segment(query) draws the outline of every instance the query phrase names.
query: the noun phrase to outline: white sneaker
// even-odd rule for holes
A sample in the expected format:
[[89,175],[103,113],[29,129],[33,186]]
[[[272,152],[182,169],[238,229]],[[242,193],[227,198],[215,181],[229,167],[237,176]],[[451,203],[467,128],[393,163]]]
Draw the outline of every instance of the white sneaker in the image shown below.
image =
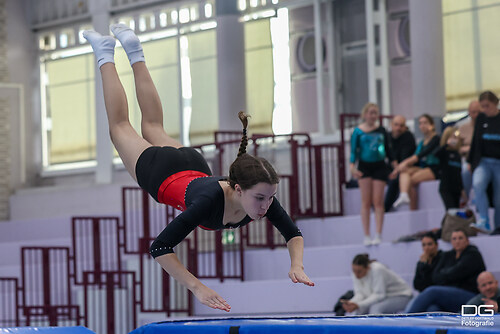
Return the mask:
[[371,245],[378,245],[380,244],[382,240],[380,235],[377,234],[372,240],[371,243]]
[[365,236],[364,239],[363,243],[365,246],[369,246],[372,245],[372,240],[371,242],[370,236]]
[[471,223],[470,225],[471,229],[481,233],[489,234],[492,232],[489,222],[485,219],[479,219],[477,223]]
[[404,204],[408,204],[410,203],[410,199],[409,198],[408,193],[403,192],[402,194],[401,192],[397,200],[394,202],[393,207],[396,208]]

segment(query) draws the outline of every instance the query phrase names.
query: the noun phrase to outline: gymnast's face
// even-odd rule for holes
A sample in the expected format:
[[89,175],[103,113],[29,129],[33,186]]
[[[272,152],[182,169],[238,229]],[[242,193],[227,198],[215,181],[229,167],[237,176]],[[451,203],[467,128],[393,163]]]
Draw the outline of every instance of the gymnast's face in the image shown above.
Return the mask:
[[242,190],[237,183],[235,189],[238,193],[244,210],[249,217],[255,220],[261,219],[266,213],[273,200],[273,196],[276,194],[278,185],[276,184],[270,184],[261,182],[246,190]]

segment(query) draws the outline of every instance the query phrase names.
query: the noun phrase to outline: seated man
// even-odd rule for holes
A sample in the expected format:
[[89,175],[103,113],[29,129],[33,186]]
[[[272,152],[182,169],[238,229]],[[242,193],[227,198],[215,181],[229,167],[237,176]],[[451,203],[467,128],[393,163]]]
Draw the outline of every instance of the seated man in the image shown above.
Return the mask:
[[485,270],[485,266],[482,256],[477,247],[469,244],[469,239],[464,229],[458,229],[452,232],[451,241],[453,249],[443,253],[433,272],[432,279],[433,285],[428,287],[421,293],[417,297],[407,311],[409,313],[413,313],[435,311],[460,312],[461,306],[465,304],[478,293],[476,282],[478,275]]
[[498,305],[500,301],[500,290],[498,284],[498,282],[493,275],[493,274],[487,271],[484,271],[478,276],[477,281],[477,286],[480,293],[468,301],[466,305],[474,305],[478,306],[483,305],[493,305],[492,309],[495,313],[499,313]]
[[420,257],[419,262],[417,263],[415,275],[413,283],[415,289],[421,292],[429,286],[433,285],[432,278],[433,272],[443,253],[438,247],[438,243],[435,233],[429,232],[422,237],[421,241],[423,253]]
[[[391,125],[391,131],[389,137],[389,144],[392,148],[394,161],[391,162],[393,168],[394,168],[405,159],[412,156],[416,149],[416,144],[414,136],[408,129],[406,125],[406,119],[400,115],[395,115],[392,120]],[[385,212],[389,212],[392,208],[393,204],[399,196],[399,176],[393,179],[389,179],[387,183],[387,191],[386,191],[384,204],[385,208]]]

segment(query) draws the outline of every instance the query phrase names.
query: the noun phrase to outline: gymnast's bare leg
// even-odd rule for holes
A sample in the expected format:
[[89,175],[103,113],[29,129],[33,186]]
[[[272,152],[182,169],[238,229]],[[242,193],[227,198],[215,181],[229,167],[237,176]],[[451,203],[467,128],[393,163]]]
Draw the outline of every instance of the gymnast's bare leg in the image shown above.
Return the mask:
[[[122,44],[127,54],[134,73],[136,88],[136,92],[142,115],[142,121],[141,128],[144,138],[138,135],[129,122],[128,113],[128,106],[125,92],[118,76],[114,63],[114,52],[115,40],[110,36],[103,36],[93,31],[84,31],[84,37],[91,43],[99,65],[103,82],[104,96],[111,138],[127,170],[136,181],[135,167],[138,159],[144,150],[153,145],[181,147],[180,143],[167,135],[163,129],[163,119],[161,103],[157,92],[144,61],[144,56],[139,41],[133,32],[125,25],[120,24],[110,27]],[[231,308],[229,304],[213,290],[206,286],[186,269],[174,253],[159,256],[155,259],[167,273],[192,292],[200,302],[210,307],[223,310],[229,312]]]
[[138,38],[132,30],[128,26],[119,23],[111,25],[111,30],[123,46],[126,52],[133,70],[137,97],[142,116],[141,123],[141,130],[144,138],[153,145],[158,146],[171,146],[176,148],[183,147],[180,142],[167,135],[163,126],[163,114],[161,102],[157,91],[145,63],[142,47]]
[[108,121],[110,135],[111,139],[121,158],[128,172],[136,182],[135,166],[138,159],[142,152],[152,144],[137,134],[130,123],[128,115],[128,107],[126,95],[117,73],[114,62],[114,49],[115,41],[113,37],[109,36],[103,36],[96,32],[92,31],[85,31],[84,36],[90,43],[94,50],[100,69],[102,79],[105,104]]

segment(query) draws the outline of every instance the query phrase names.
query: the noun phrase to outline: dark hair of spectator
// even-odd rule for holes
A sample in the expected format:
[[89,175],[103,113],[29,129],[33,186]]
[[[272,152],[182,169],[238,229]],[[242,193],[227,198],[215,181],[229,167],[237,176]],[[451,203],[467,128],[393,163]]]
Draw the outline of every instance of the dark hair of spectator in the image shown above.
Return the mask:
[[357,265],[367,268],[370,263],[376,261],[369,258],[369,254],[365,253],[363,253],[355,256],[352,263],[353,265]]
[[457,228],[453,230],[452,233],[458,232],[462,232],[467,240],[468,240],[468,236],[467,231],[463,228]]
[[431,232],[429,232],[425,233],[422,237],[422,239],[425,238],[431,238],[434,242],[435,243],[437,244],[438,240],[435,234]]
[[426,118],[429,123],[434,126],[435,125],[434,120],[429,114],[424,114],[420,116],[419,119],[422,118]]
[[482,101],[487,100],[495,105],[496,105],[499,103],[499,99],[498,98],[493,92],[489,91],[483,91],[479,96],[479,101]]

